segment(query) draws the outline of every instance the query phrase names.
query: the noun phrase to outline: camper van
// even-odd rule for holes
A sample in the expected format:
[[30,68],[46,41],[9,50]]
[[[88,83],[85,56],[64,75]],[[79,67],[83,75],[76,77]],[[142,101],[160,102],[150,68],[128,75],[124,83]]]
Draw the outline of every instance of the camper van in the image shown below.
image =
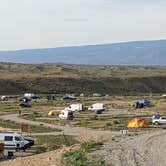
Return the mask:
[[68,107],[65,108],[65,110],[74,111],[72,112],[79,111],[83,111],[83,105],[79,103],[77,104],[72,104]]
[[97,113],[103,113],[101,112],[105,110],[105,107],[103,103],[96,103],[94,104],[90,107],[88,109],[89,111],[93,111]]
[[72,120],[74,117],[73,112],[68,110],[62,110],[60,114],[59,115],[60,120],[61,119],[65,119]]
[[13,149],[18,150],[22,149],[23,150],[28,149],[26,148],[30,147],[29,141],[25,140],[23,136],[21,134],[9,132],[10,133],[0,133],[0,141],[3,141],[4,143],[4,148],[9,149]]

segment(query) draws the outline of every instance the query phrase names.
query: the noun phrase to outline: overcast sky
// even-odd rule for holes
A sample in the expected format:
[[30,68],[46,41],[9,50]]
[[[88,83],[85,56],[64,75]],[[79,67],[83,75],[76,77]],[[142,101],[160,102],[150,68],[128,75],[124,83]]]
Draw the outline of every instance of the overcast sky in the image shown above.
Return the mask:
[[107,43],[111,43],[124,41],[162,39],[166,39],[166,0],[0,0],[0,50],[34,48],[57,47],[62,46],[81,45]]

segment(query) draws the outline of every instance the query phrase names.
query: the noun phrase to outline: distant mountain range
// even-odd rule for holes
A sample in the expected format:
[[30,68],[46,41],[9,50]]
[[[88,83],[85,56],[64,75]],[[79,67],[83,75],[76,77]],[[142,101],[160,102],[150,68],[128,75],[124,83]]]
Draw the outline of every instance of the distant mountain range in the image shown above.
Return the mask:
[[56,48],[36,49],[32,49],[13,51],[0,51],[0,62],[4,62],[23,63],[30,64],[55,63],[78,64],[101,65],[162,65],[166,66],[166,40],[159,40],[155,41],[141,41],[121,43],[110,44],[94,45],[82,46],[62,47]]

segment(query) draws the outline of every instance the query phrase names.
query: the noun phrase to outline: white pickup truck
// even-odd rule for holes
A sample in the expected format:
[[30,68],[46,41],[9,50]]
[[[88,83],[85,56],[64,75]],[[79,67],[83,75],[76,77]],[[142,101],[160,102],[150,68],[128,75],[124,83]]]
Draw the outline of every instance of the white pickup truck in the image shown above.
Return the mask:
[[156,118],[152,119],[152,123],[158,125],[162,124],[166,124],[166,117],[159,117],[161,118]]

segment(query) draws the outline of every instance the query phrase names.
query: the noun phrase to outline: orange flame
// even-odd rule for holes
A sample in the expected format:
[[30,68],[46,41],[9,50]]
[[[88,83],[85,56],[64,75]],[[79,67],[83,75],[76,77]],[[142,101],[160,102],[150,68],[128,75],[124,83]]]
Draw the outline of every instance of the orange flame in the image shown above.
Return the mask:
[[129,122],[127,126],[129,128],[143,128],[147,127],[148,124],[147,121],[139,118],[135,118],[130,121]]

